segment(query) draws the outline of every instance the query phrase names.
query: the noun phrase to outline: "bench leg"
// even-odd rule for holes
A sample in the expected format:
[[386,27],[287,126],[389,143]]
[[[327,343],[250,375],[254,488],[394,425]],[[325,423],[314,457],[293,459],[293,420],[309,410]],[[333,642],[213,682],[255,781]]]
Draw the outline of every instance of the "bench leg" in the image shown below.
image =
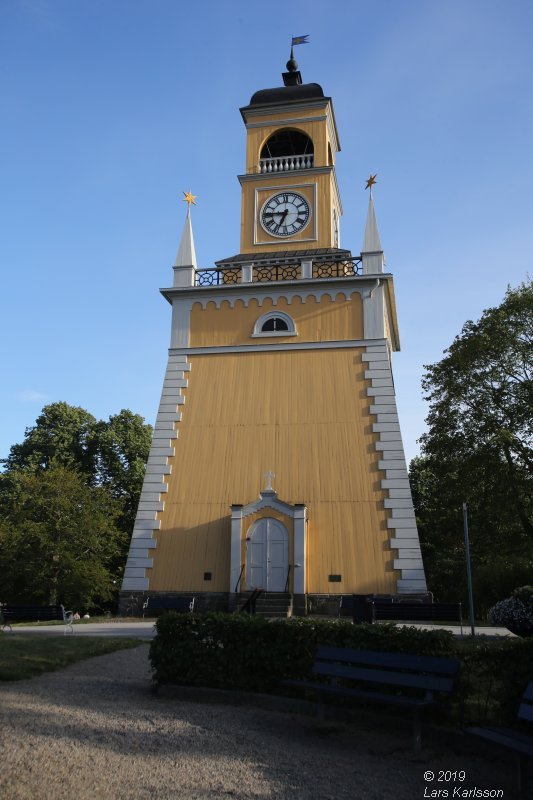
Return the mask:
[[522,798],[526,796],[527,782],[527,757],[519,754],[518,759],[517,781],[519,794]]
[[415,753],[419,753],[421,749],[421,729],[420,718],[418,709],[414,709],[413,714],[413,725],[414,749]]

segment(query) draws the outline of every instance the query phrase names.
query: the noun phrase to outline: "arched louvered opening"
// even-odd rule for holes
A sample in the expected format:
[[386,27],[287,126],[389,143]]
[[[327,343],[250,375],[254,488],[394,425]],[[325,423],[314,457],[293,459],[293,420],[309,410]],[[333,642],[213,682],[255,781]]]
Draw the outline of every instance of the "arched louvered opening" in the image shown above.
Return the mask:
[[314,148],[312,140],[303,132],[295,129],[284,128],[277,131],[265,141],[261,150],[260,157],[260,169],[261,173],[291,171],[312,168],[314,161]]

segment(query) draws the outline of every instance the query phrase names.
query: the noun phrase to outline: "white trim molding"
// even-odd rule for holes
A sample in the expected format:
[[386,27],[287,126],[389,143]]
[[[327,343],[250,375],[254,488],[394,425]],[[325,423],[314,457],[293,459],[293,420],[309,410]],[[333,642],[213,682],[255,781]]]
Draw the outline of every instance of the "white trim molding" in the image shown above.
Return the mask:
[[166,494],[168,490],[167,476],[171,474],[172,467],[168,460],[175,455],[174,441],[178,438],[178,425],[181,419],[180,407],[186,402],[183,391],[188,385],[187,375],[191,367],[186,356],[170,352],[146,470],[123,579],[122,591],[148,591],[150,587],[145,571],[153,566],[152,552],[158,544],[153,534],[160,529],[159,513],[164,510]]
[[398,417],[389,351],[386,340],[375,341],[365,347],[362,359],[366,366],[365,378],[372,383],[366,393],[370,402],[369,412],[377,418],[373,425],[373,432],[379,435],[374,447],[379,457],[378,468],[386,473],[380,487],[385,490],[388,496],[383,503],[389,514],[387,522],[390,537],[389,544],[392,549],[397,551],[397,557],[393,559],[393,568],[400,573],[397,583],[397,591],[400,595],[427,591],[419,540]]
[[[194,355],[209,355],[216,354],[281,351],[300,350],[351,349],[363,347],[366,343],[365,340],[333,340],[322,342],[300,342],[296,341],[284,342],[261,343],[248,345],[227,345],[200,347],[178,348],[170,350],[172,354],[185,356]],[[392,409],[397,407],[394,404],[386,407]],[[394,402],[394,398],[390,398]]]

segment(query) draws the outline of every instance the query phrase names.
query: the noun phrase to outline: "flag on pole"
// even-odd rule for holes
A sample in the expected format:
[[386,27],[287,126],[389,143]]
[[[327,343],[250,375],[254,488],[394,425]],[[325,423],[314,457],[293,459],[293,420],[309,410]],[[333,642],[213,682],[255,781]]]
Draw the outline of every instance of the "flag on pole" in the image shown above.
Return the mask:
[[304,44],[308,43],[309,35],[303,35],[305,36],[300,36],[292,37],[291,47],[292,46],[297,45]]

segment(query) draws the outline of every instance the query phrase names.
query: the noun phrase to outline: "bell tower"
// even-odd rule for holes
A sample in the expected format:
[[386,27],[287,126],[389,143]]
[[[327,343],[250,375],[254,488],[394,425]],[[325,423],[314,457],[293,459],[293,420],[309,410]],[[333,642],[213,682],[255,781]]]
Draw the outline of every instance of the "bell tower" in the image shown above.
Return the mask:
[[291,58],[283,75],[284,87],[261,90],[253,95],[249,104],[240,110],[246,129],[246,174],[238,176],[242,189],[241,234],[241,252],[253,254],[261,252],[292,251],[300,248],[339,248],[339,225],[342,209],[335,172],[335,158],[340,146],[332,101],[317,83],[303,84],[291,50]]
[[289,613],[337,613],[339,595],[425,596],[426,585],[397,412],[390,359],[400,345],[392,274],[386,271],[372,195],[375,175],[367,183],[370,193],[362,252],[356,256],[339,245],[339,222],[342,212],[334,164],[340,148],[332,101],[317,83],[304,84],[292,55],[280,87],[256,92],[241,112],[246,128],[246,172],[239,176],[242,192],[240,251],[205,268],[197,267],[190,210],[195,196],[187,192],[188,213],[173,271],[173,285],[160,291],[173,309],[167,370],[122,588],[122,607],[141,606],[147,595],[195,597],[195,610],[239,608],[251,591],[275,595]]

